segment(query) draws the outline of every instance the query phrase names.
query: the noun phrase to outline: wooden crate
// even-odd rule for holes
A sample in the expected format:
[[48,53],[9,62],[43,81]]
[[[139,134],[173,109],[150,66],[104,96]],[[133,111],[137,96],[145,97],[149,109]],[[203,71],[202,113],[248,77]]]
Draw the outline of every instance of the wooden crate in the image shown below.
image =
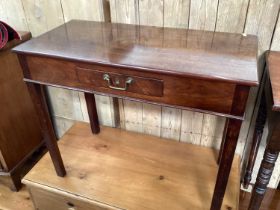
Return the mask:
[[[100,134],[93,136],[88,123],[77,123],[59,140],[59,145],[68,175],[63,178],[57,176],[48,153],[39,162],[26,176],[23,181],[29,188],[36,207],[41,210],[58,209],[140,209],[160,210],[199,209],[209,209],[218,168],[216,162],[217,152],[209,148],[168,140],[107,127],[102,127]],[[238,209],[239,189],[240,185],[239,168],[239,157],[236,155],[222,209]]]

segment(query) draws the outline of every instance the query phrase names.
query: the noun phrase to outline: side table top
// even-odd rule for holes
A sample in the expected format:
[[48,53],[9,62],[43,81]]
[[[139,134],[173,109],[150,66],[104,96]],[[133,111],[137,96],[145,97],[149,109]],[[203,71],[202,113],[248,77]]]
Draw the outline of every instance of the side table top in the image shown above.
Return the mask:
[[257,36],[216,32],[156,27],[125,24],[73,20],[56,28],[15,48],[14,51],[18,53],[28,54],[73,60],[84,62],[110,65],[117,67],[124,67],[160,73],[167,73],[176,74],[180,76],[189,76],[201,78],[219,80],[252,86],[258,85],[257,58]]
[[280,52],[273,51],[269,51],[267,54],[267,67],[270,81],[272,90],[273,105],[272,109],[275,111],[280,111]]

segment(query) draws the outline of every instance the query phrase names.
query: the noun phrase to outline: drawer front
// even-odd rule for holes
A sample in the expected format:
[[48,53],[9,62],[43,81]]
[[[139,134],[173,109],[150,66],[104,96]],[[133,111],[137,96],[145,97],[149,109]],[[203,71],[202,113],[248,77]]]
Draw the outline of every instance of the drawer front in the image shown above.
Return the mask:
[[106,206],[93,201],[91,202],[83,200],[83,198],[64,192],[61,194],[56,192],[48,191],[47,190],[42,188],[32,187],[29,186],[28,188],[35,206],[37,210],[52,210],[50,209],[57,210],[118,210],[117,208]]
[[[198,110],[205,110],[210,112],[214,112],[226,114],[230,114],[236,85],[231,83],[222,82],[169,75],[155,73],[143,70],[139,71],[134,69],[113,67],[73,62],[55,59],[38,57],[28,55],[27,60],[29,71],[26,75],[30,75],[29,79],[56,85],[66,86],[83,90],[97,92],[125,98],[132,98],[144,101],[149,101],[158,104],[192,108]],[[133,80],[128,82],[131,78]]]
[[127,75],[109,72],[107,71],[100,71],[93,69],[89,69],[77,67],[77,73],[79,82],[87,84],[92,88],[107,89],[115,90],[120,91],[125,91],[142,95],[155,96],[159,97],[163,96],[163,81],[151,78],[147,78],[143,77]]

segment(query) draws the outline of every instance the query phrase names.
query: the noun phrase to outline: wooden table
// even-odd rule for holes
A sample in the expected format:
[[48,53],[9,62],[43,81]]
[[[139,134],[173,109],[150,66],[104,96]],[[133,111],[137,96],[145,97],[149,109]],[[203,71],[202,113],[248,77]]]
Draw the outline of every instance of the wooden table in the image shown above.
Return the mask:
[[253,36],[244,36],[236,34],[165,28],[122,24],[116,24],[74,20],[57,28],[14,49],[20,58],[26,82],[41,119],[41,126],[45,136],[46,142],[58,176],[66,175],[49,115],[43,88],[46,85],[70,89],[85,92],[92,133],[97,134],[100,130],[93,92],[122,98],[187,109],[227,117],[223,140],[219,160],[219,168],[210,210],[217,210],[221,207],[231,167],[250,88],[258,85],[258,77],[256,57],[257,51],[257,38]]
[[255,128],[254,135],[245,175],[244,180],[244,186],[247,187],[251,180],[251,176],[255,160],[262,135],[264,126],[267,120],[268,129],[268,133],[266,149],[263,158],[254,187],[253,189],[249,207],[250,210],[255,210],[259,209],[268,185],[270,179],[272,174],[275,163],[277,159],[280,148],[280,144],[279,140],[280,136],[280,85],[280,52],[275,52],[271,51],[266,54],[266,69],[265,74],[263,79],[264,83],[264,87],[261,93],[261,101],[256,123]]

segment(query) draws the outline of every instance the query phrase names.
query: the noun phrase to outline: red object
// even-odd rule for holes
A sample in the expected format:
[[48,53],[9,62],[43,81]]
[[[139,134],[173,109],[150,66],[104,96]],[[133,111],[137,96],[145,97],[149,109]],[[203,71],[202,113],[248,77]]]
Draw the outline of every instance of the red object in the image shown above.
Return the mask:
[[0,21],[0,49],[4,47],[7,43],[7,42],[12,40],[15,39],[21,39],[21,38],[18,32],[6,23],[2,21]]

